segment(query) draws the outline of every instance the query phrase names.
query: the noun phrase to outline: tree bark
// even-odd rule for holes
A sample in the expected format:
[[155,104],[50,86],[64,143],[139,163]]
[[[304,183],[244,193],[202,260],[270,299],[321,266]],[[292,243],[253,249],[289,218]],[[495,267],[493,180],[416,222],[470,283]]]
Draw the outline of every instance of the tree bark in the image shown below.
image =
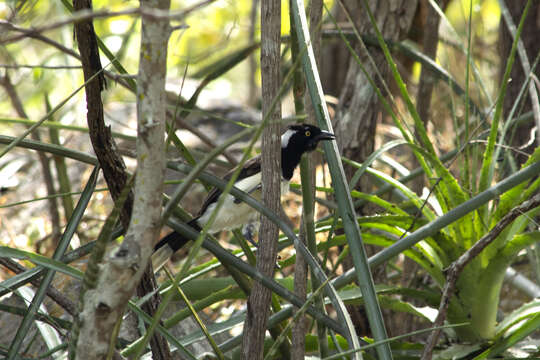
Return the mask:
[[[80,331],[77,349],[77,359],[102,359],[107,356],[115,324],[120,320],[128,301],[132,296],[144,272],[153,249],[153,244],[159,233],[162,188],[164,173],[165,86],[167,47],[170,29],[168,20],[158,19],[143,15],[141,45],[137,93],[138,134],[137,141],[137,156],[138,166],[135,184],[135,197],[131,219],[125,239],[121,246],[104,259],[95,289],[90,289],[86,292],[83,310],[80,315]],[[169,0],[152,0],[141,2],[141,7],[156,8],[166,11],[169,7]]]
[[[87,108],[87,120],[90,139],[95,153],[103,170],[103,174],[110,192],[113,199],[117,199],[126,185],[128,177],[123,159],[119,155],[109,127],[104,124],[103,105],[101,98],[101,92],[106,86],[104,75],[99,56],[98,46],[92,20],[90,19],[75,23],[75,34],[79,48],[85,81],[89,81],[94,75],[99,74],[85,86]],[[129,196],[125,203],[120,218],[123,225],[126,229],[131,215],[131,209],[133,205],[133,197]],[[75,11],[86,10],[92,10],[91,0],[74,0],[73,5]]]
[[[271,103],[278,95],[280,84],[280,43],[281,21],[281,0],[267,0],[261,2],[261,47],[262,103],[263,118],[269,115],[269,124],[263,132],[262,147],[262,203],[275,213],[280,213],[281,152],[280,131],[281,107],[279,102],[275,108],[271,108]],[[255,282],[247,303],[247,314],[244,328],[242,348],[242,358],[248,360],[257,360],[263,358],[264,341],[269,313],[271,296],[271,291],[258,282]],[[257,255],[257,269],[266,276],[273,277],[277,253],[278,227],[268,219],[263,216],[260,229],[259,248]]]
[[[376,93],[355,61],[351,61],[349,67],[345,85],[341,93],[339,105],[336,116],[336,129],[345,156],[356,161],[362,161],[373,152],[374,148],[375,127],[378,119],[381,115],[381,108]],[[381,1],[370,0],[369,3],[383,37],[388,40],[397,41],[404,38],[408,34],[418,1],[391,1],[387,0]],[[389,82],[389,73],[383,53],[377,48],[369,47],[368,50],[377,68],[375,68],[369,60],[367,54],[357,44],[356,49],[370,77],[380,84],[380,79],[377,74],[376,70],[380,72],[385,82]],[[360,34],[374,34],[371,24],[360,3],[352,1],[346,1],[347,7]],[[367,183],[360,181],[360,189],[369,190]],[[351,175],[350,169],[347,175]]]

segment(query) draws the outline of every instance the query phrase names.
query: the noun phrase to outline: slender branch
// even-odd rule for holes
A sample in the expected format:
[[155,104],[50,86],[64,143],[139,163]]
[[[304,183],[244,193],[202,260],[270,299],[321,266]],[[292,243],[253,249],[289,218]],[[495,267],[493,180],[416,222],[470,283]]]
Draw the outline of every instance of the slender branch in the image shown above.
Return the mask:
[[[104,177],[111,192],[112,199],[117,199],[126,185],[128,177],[125,164],[118,154],[115,142],[112,137],[110,127],[106,126],[104,121],[103,104],[101,98],[101,92],[106,85],[103,75],[99,73],[98,77],[87,83],[85,88],[87,108],[87,120],[90,138],[95,153],[103,170]],[[87,81],[102,70],[95,31],[90,17],[86,20],[75,23],[75,33],[78,43],[85,81]],[[133,201],[133,197],[129,196],[120,217],[122,223],[126,229],[130,217]],[[88,9],[92,6],[88,0],[75,0],[74,5],[75,9]]]
[[80,60],[80,56],[73,50],[37,32],[33,29],[24,28],[11,23],[5,20],[0,20],[0,27],[4,27],[6,30],[17,31],[23,34],[20,34],[21,38],[29,37],[37,39],[50,45],[58,49],[63,52],[72,56]]
[[83,67],[79,66],[70,66],[66,65],[62,66],[55,66],[41,65],[19,64],[0,64],[0,68],[11,69],[17,69],[26,68],[33,69],[37,68],[46,69],[52,69],[56,70],[63,69],[80,69]]
[[[46,25],[34,28],[28,28],[25,33],[8,37],[0,40],[0,44],[14,42],[29,36],[56,29],[73,23],[77,23],[86,21],[90,21],[97,18],[106,18],[124,16],[128,15],[145,17],[157,20],[181,20],[194,11],[214,2],[216,0],[205,0],[190,7],[184,10],[172,13],[168,11],[163,11],[159,9],[146,9],[142,7],[129,9],[120,11],[101,10],[81,9],[74,9],[79,11],[75,12],[68,18]],[[10,27],[11,23],[4,20],[0,20],[0,27],[5,26]]]
[[[72,316],[77,316],[77,307],[75,303],[70,300],[70,299],[63,295],[63,292],[57,289],[52,285],[47,288],[46,292],[47,296],[51,298],[55,302],[65,310]],[[22,266],[18,263],[8,258],[0,258],[0,263],[7,268],[17,274],[27,271],[29,270]],[[42,281],[38,278],[34,278],[29,281],[35,286],[39,287]]]
[[[0,20],[0,27],[5,27],[10,30],[20,32],[24,34],[28,37],[38,40],[50,45],[55,48],[66,54],[70,55],[78,60],[81,60],[81,56],[73,50],[39,33],[35,33],[32,29],[28,29],[17,26],[4,20]],[[107,77],[112,79],[130,90],[130,88],[126,81],[120,75],[107,70],[102,70]],[[49,67],[40,65],[40,67],[45,68],[55,68],[53,67]],[[18,65],[2,65],[5,66],[20,66]],[[73,68],[69,66],[66,66],[62,68]],[[79,65],[75,68],[81,68]]]
[[[302,187],[302,215],[299,240],[306,245],[312,254],[317,254],[314,222],[315,177],[315,170],[313,158],[308,156],[303,156],[300,165],[300,171]],[[315,123],[315,111],[310,98],[306,91],[306,85],[302,70],[299,66],[295,71],[293,79],[293,90],[296,115],[301,116],[307,115],[307,123]],[[311,0],[309,7],[309,27],[312,47],[318,67],[320,64],[321,32],[323,0]],[[292,327],[292,360],[305,358],[305,343],[307,328],[307,318],[302,314]],[[305,300],[307,294],[307,261],[301,254],[297,252],[294,277],[294,287],[296,294]],[[300,60],[301,49],[296,32],[296,27],[292,12],[290,12],[291,33],[290,39],[292,58],[295,63]],[[319,350],[319,355],[323,357],[328,355],[327,327],[321,322],[317,320],[317,330]],[[321,313],[325,313],[323,295],[318,295],[315,300],[315,305]],[[316,279],[315,273],[311,273],[311,284],[313,289],[317,288],[322,283]]]
[[[307,246],[314,217],[313,211],[314,181],[314,169],[311,165],[310,159],[304,156],[301,161],[300,168],[303,197],[302,216],[299,233],[299,241]],[[295,315],[299,316],[294,323],[291,330],[292,343],[291,358],[293,360],[305,359],[305,340],[307,329],[307,319],[304,314],[300,314],[300,307],[294,307]],[[301,254],[297,252],[294,268],[294,293],[305,302],[307,296],[307,283],[308,269],[307,262]],[[294,70],[293,81],[293,92],[296,117],[300,117],[306,114],[304,103],[305,89],[305,80],[302,74],[302,69],[298,67]],[[291,12],[289,13],[291,30],[291,54],[293,63],[298,62],[299,47],[295,31],[295,24]],[[310,2],[310,15],[314,12],[314,6],[317,10],[321,2],[319,0]],[[308,204],[307,199],[312,202]],[[305,102],[310,102],[307,98]]]

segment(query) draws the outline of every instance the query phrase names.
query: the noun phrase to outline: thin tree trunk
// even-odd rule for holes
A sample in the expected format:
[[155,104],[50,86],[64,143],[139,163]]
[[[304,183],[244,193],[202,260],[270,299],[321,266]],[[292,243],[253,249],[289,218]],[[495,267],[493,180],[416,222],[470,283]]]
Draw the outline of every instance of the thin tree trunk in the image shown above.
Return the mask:
[[[110,192],[113,199],[117,199],[126,185],[128,177],[123,159],[118,154],[116,146],[109,127],[104,124],[103,105],[101,98],[101,92],[106,86],[103,70],[100,61],[97,42],[92,20],[86,20],[75,23],[75,33],[81,57],[85,82],[99,73],[96,77],[85,86],[87,109],[87,120],[91,142],[101,167]],[[129,196],[120,217],[123,227],[127,228],[131,214],[133,203],[133,197]],[[74,0],[73,4],[76,11],[85,10],[92,10],[91,0]]]
[[[272,100],[277,97],[280,85],[280,42],[281,20],[281,0],[267,0],[261,2],[261,47],[262,103],[263,117],[270,113],[269,124],[263,132],[262,147],[262,203],[275,213],[279,213],[281,208],[280,199],[281,165],[280,134],[281,107],[279,103],[274,109],[270,107]],[[271,295],[271,291],[258,282],[255,282],[247,303],[247,314],[244,328],[242,348],[242,358],[248,360],[255,360],[262,359],[266,326],[269,314]],[[257,269],[266,276],[273,277],[277,252],[278,227],[263,216],[260,229],[259,250],[257,254]]]
[[[107,355],[116,323],[120,320],[128,301],[132,296],[147,266],[153,248],[153,244],[159,233],[162,188],[164,173],[165,86],[167,47],[170,29],[168,20],[142,15],[142,31],[137,94],[138,131],[137,144],[137,154],[138,166],[135,184],[133,211],[125,239],[120,248],[106,257],[100,271],[96,288],[88,290],[85,295],[83,310],[80,315],[80,331],[76,351],[77,359],[103,359]],[[163,10],[169,10],[169,0],[141,1],[141,7],[156,8]]]

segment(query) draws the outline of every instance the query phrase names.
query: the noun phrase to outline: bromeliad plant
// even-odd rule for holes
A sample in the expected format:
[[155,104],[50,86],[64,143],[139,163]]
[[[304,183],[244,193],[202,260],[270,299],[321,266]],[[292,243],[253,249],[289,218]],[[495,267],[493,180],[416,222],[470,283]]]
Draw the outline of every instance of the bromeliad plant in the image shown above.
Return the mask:
[[[533,320],[539,313],[536,302],[526,305],[498,324],[496,320],[500,292],[506,271],[521,250],[533,244],[540,239],[540,232],[529,228],[531,218],[538,212],[538,208],[519,217],[509,226],[482,252],[467,265],[459,278],[448,308],[447,320],[452,324],[467,324],[454,328],[461,341],[474,342],[498,339],[520,329],[510,327],[521,321]],[[422,217],[416,219],[400,208],[400,204],[391,203],[373,194],[364,194],[353,191],[352,196],[363,201],[370,201],[385,210],[385,215],[362,217],[358,219],[365,243],[387,247],[397,243],[399,239],[435,221],[454,216],[448,211],[473,198],[478,194],[468,195],[458,183],[457,179],[441,166],[428,168],[436,171],[440,178],[433,191],[435,198],[429,201],[427,206],[421,206],[425,202],[402,183],[379,171],[363,166],[366,172],[390,185],[404,195],[407,202],[422,210]],[[513,208],[527,200],[540,188],[540,178],[528,183],[524,181],[502,195],[497,203],[487,208],[487,223],[482,219],[479,207],[406,250],[402,253],[413,260],[429,274],[438,288],[442,289],[446,282],[445,270],[474,244],[487,233]],[[437,308],[440,293],[436,291],[420,291],[409,289],[385,287],[380,289],[381,304],[397,311],[404,311],[428,318],[427,314],[405,303],[392,300],[387,294],[402,294],[415,298]],[[531,165],[537,169],[540,159],[539,147],[522,167]],[[410,145],[425,156],[429,164],[440,164],[439,160],[414,145]],[[336,236],[324,248],[342,244],[345,236]],[[350,290],[343,293],[350,302],[359,295]],[[320,231],[327,230],[332,221],[318,223]],[[378,157],[374,155],[368,162]]]
[[[424,206],[424,202],[404,185],[375,170],[367,169],[374,175],[401,191],[411,203],[420,210],[423,217],[413,225],[400,209],[372,195],[361,196],[382,206],[392,215],[374,217],[360,220],[366,242],[386,246],[396,242],[396,236],[405,236],[403,229],[413,231],[427,222],[442,218],[451,210],[489,188],[495,178],[498,153],[495,146],[498,137],[504,138],[505,127],[502,132],[499,124],[502,114],[502,105],[510,72],[515,58],[517,43],[531,2],[529,1],[520,21],[497,100],[485,151],[483,157],[480,175],[478,179],[470,174],[470,168],[465,169],[463,178],[456,178],[437,156],[432,143],[400,76],[368,7],[366,10],[371,18],[380,46],[384,52],[405,103],[414,122],[421,145],[414,141],[412,136],[381,96],[381,100],[421,165],[429,180],[432,193],[429,203],[435,206]],[[505,321],[503,326],[497,327],[497,313],[501,288],[505,273],[519,251],[540,240],[540,232],[529,229],[531,214],[523,214],[509,226],[478,256],[472,260],[459,277],[454,294],[449,303],[447,320],[454,324],[468,323],[455,329],[459,339],[474,342],[491,340],[508,335],[509,323]],[[439,287],[443,288],[446,280],[444,270],[496,225],[501,218],[513,208],[527,200],[539,190],[540,178],[527,183],[522,183],[505,193],[495,202],[480,206],[404,252],[427,271]],[[524,166],[540,162],[540,149],[536,149]],[[514,322],[538,317],[538,312],[529,312],[524,316],[513,316]],[[471,164],[470,153],[464,150],[463,154],[465,167]],[[376,92],[381,93],[372,82]],[[524,331],[520,336],[528,335]],[[533,214],[539,209],[532,209]]]
[[[450,301],[447,320],[453,324],[465,323],[469,324],[455,329],[460,339],[468,341],[491,340],[501,335],[508,327],[498,328],[496,318],[499,302],[499,295],[506,270],[520,251],[540,239],[540,234],[537,230],[528,231],[531,214],[524,214],[499,235],[495,241],[491,244],[465,268],[456,285],[456,291]],[[449,225],[434,235],[425,239],[404,253],[427,271],[438,286],[442,289],[445,284],[445,269],[491,229],[509,210],[527,200],[538,190],[540,179],[529,184],[523,183],[502,195],[497,204],[487,208],[487,222],[484,222],[479,208]],[[364,241],[374,244],[387,246],[395,242],[396,236],[401,236],[404,228],[409,228],[410,219],[405,216],[393,205],[385,208],[393,214],[362,219],[360,223],[365,232]],[[451,209],[470,198],[458,184],[456,179],[448,171],[435,188],[436,202],[442,210],[441,219]],[[437,216],[433,210],[425,206],[422,212],[424,219],[413,226],[412,231],[429,221],[433,221]],[[393,180],[392,185],[398,187],[412,203],[420,204],[420,200],[413,192],[403,191],[406,187]],[[537,149],[524,166],[540,161],[540,149]],[[376,171],[368,170],[387,182],[389,177]]]

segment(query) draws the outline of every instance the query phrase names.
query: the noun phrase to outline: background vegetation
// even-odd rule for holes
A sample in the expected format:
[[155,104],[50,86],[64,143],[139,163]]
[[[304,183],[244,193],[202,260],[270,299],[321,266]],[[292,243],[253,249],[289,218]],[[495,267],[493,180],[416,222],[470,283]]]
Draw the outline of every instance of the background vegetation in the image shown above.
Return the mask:
[[[149,142],[167,164],[165,191],[179,207],[169,207],[150,228],[142,253],[157,239],[158,221],[193,237],[197,244],[177,254],[157,278],[162,299],[144,295],[150,288],[126,283],[119,287],[119,315],[114,316],[112,340],[106,340],[110,357],[198,358],[206,354],[220,358],[240,358],[242,326],[246,317],[246,300],[256,279],[273,292],[264,354],[268,359],[304,358],[305,353],[319,358],[453,358],[538,357],[540,259],[538,221],[540,174],[538,76],[540,45],[537,40],[540,6],[537,1],[376,1],[310,2],[307,13],[312,40],[304,38],[308,31],[302,2],[281,2],[281,98],[261,98],[260,41],[260,3],[242,1],[171,2],[167,17],[156,11],[146,18],[151,22],[170,21],[171,31],[162,66],[143,64],[141,42],[144,13],[134,1],[95,1],[91,12],[75,12],[67,1],[8,1],[0,4],[0,234],[0,329],[1,353],[8,358],[61,358],[70,353],[85,358],[76,342],[85,325],[78,316],[104,280],[104,270],[120,241],[131,216],[130,174],[143,171],[141,149],[134,144],[143,127],[140,114],[146,94],[142,77],[158,81],[166,66],[165,94],[152,105],[167,121],[166,143]],[[283,123],[310,122],[335,131],[340,152],[328,144],[309,160],[305,159],[283,204],[286,216],[267,212],[257,200],[252,205],[275,221],[282,231],[278,264],[273,279],[256,272],[254,251],[239,232],[216,234],[217,242],[189,232],[181,223],[197,210],[210,186],[226,186],[219,178],[245,158],[260,152],[259,136],[268,117],[260,111],[281,103]],[[77,24],[92,21],[104,71],[89,78],[85,50]],[[109,126],[116,146],[96,145],[108,135],[105,127],[94,127],[90,113],[99,108],[89,94],[94,83],[103,105],[104,125]],[[126,178],[114,177],[102,159],[108,150],[126,164],[114,170]],[[152,213],[135,200],[133,212]]]

